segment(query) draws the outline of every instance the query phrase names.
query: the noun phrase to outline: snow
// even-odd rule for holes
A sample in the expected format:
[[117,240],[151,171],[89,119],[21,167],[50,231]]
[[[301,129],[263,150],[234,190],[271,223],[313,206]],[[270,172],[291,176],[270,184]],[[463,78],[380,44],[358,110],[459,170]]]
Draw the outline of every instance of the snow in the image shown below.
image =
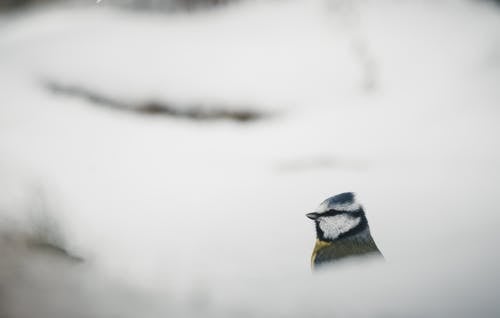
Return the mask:
[[[30,231],[34,214],[45,213],[58,224],[68,251],[85,259],[84,266],[70,267],[26,255],[26,274],[30,281],[16,281],[7,292],[11,316],[28,316],[32,309],[39,317],[68,316],[66,310],[95,317],[119,314],[126,317],[209,316],[365,317],[370,316],[498,316],[498,217],[499,143],[500,10],[482,1],[437,1],[300,1],[244,2],[217,10],[170,14],[135,13],[99,6],[46,8],[12,16],[0,16],[0,187],[1,226]],[[313,276],[308,265],[315,234],[312,222],[304,216],[326,197],[353,190],[365,209],[373,237],[387,259],[387,263],[348,263]],[[115,99],[140,103],[156,99],[177,105],[252,109],[273,115],[244,125],[230,120],[200,121],[106,109],[81,98],[55,94],[45,87],[46,81],[80,87]]]

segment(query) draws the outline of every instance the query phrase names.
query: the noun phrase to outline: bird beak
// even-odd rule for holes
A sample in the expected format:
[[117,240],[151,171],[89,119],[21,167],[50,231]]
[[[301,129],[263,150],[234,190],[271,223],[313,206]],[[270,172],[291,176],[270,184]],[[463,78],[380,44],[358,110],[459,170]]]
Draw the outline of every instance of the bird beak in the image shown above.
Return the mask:
[[315,212],[310,213],[306,214],[307,217],[313,220],[316,220],[319,216],[319,214]]

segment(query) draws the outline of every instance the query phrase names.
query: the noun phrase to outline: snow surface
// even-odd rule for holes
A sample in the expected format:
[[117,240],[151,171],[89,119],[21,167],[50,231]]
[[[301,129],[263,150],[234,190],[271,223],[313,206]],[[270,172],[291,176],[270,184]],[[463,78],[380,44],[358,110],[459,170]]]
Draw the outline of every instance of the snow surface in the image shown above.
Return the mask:
[[[39,213],[56,223],[68,251],[85,259],[84,266],[69,267],[23,252],[26,279],[12,282],[2,293],[4,310],[12,317],[76,316],[101,317],[229,316],[268,317],[499,316],[499,190],[500,10],[490,3],[467,1],[378,1],[259,1],[189,14],[141,14],[104,7],[54,7],[0,17],[0,208],[2,227],[29,232]],[[315,237],[313,223],[304,216],[325,198],[346,191],[355,191],[363,205],[375,240],[387,259],[387,263],[348,263],[313,276],[308,265]],[[245,125],[229,121],[204,121],[140,115],[108,109],[81,98],[54,94],[43,85],[48,81],[80,87],[114,98],[135,102],[159,100],[179,105],[196,104],[253,109],[274,115]]]

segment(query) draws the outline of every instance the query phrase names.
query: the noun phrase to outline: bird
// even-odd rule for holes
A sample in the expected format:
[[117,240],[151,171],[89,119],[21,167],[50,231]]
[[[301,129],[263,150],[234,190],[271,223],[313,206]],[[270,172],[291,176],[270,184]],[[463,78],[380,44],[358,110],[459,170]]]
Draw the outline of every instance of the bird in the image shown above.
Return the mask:
[[355,192],[345,192],[328,198],[321,203],[315,212],[306,214],[306,216],[315,222],[316,234],[316,240],[311,259],[311,268],[315,270],[325,265],[334,263],[347,258],[364,258],[370,256],[384,258],[371,235],[367,219],[362,205],[357,201]]

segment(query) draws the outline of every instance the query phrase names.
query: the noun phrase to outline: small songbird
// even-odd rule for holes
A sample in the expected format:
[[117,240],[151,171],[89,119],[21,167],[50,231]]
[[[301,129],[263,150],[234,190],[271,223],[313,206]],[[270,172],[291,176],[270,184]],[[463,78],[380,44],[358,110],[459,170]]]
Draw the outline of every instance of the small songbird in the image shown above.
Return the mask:
[[346,192],[331,197],[322,202],[315,212],[309,213],[305,216],[315,221],[317,238],[311,259],[311,265],[314,270],[322,265],[335,262],[348,257],[361,257],[370,256],[383,257],[372,237],[370,231],[364,210],[356,198],[355,194],[351,192]]

